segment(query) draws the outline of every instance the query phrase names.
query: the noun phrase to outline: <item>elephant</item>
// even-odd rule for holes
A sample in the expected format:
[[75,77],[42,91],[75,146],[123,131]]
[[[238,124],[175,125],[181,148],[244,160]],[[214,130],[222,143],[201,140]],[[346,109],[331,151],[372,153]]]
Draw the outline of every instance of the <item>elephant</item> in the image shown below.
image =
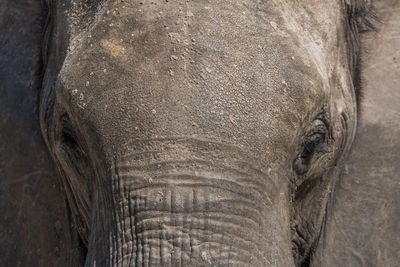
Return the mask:
[[[336,266],[340,263],[347,266],[395,266],[400,257],[396,249],[399,243],[397,221],[400,217],[396,191],[399,187],[396,162],[399,157],[398,123],[377,124],[386,116],[387,103],[391,104],[393,116],[397,116],[399,99],[395,84],[400,76],[393,73],[393,84],[385,85],[368,80],[369,74],[377,79],[399,66],[395,58],[390,57],[392,64],[377,72],[368,56],[367,42],[382,48],[383,34],[399,16],[397,1],[336,0],[332,1],[247,0],[234,1],[67,0],[19,1],[3,0],[0,4],[0,48],[7,48],[0,54],[1,135],[6,147],[0,154],[0,170],[5,173],[0,196],[2,213],[7,214],[1,221],[1,265],[25,266]],[[360,205],[366,201],[374,209],[390,208],[392,212],[383,212],[384,220],[375,219],[369,226]],[[360,248],[359,242],[366,238],[357,227],[382,239],[366,248]],[[387,149],[376,156],[368,149],[375,143]],[[380,93],[371,94],[373,86],[386,88],[386,98],[379,98]],[[382,168],[380,163],[371,169],[374,159],[388,163]],[[395,47],[399,42],[394,38],[388,48]],[[373,140],[384,131],[381,141]],[[385,185],[379,188],[378,176]],[[383,225],[390,235],[381,232]]]

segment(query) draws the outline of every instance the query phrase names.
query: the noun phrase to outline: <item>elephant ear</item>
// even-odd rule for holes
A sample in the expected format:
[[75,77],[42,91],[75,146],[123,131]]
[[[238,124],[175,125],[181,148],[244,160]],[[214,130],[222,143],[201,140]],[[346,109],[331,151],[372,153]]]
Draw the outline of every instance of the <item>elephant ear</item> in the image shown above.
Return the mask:
[[79,266],[83,259],[83,251],[79,249],[79,239],[77,233],[71,226],[66,199],[58,184],[58,173],[53,166],[52,162],[41,136],[38,117],[35,111],[37,100],[37,92],[35,87],[39,86],[41,81],[40,73],[41,63],[41,42],[47,14],[45,9],[38,0],[0,0],[0,159],[0,266]]
[[358,132],[344,172],[332,196],[332,200],[329,206],[325,225],[320,242],[314,254],[312,266],[375,266],[390,267],[399,266],[400,256],[400,127],[400,2],[396,0],[383,0],[376,3],[376,9],[382,19],[382,26],[377,32],[368,34],[364,39],[364,45],[368,52],[363,61],[363,95]]

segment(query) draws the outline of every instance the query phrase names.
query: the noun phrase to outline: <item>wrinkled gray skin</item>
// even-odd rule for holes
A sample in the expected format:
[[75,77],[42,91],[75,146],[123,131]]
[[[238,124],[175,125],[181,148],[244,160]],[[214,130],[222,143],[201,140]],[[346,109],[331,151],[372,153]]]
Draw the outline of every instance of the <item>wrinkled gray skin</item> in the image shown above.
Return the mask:
[[[284,266],[299,265],[317,239],[323,222],[327,197],[353,139],[356,121],[356,103],[347,58],[341,2],[317,3],[306,6],[285,2],[225,1],[216,3],[205,1],[184,2],[174,1],[155,4],[148,1],[109,2],[91,7],[65,7],[56,1],[51,1],[47,46],[47,64],[40,97],[40,118],[43,135],[52,155],[63,173],[64,185],[80,235],[88,249],[85,266],[106,265],[221,265]],[[312,149],[313,157],[302,159],[305,149]]]
[[[356,131],[357,113],[353,74],[357,49],[355,32],[349,32],[344,4],[340,1],[167,1],[102,1],[92,1],[86,4],[56,0],[47,2],[50,12],[46,23],[40,23],[41,12],[36,13],[37,23],[46,28],[43,42],[34,39],[43,51],[43,61],[26,56],[35,71],[44,69],[42,79],[37,79],[41,87],[38,107],[42,134],[49,151],[61,174],[60,180],[68,201],[53,208],[69,210],[68,214],[59,213],[55,229],[66,248],[57,252],[60,264],[94,266],[193,265],[309,266],[335,266],[331,251],[339,246],[332,243],[336,228],[330,224],[331,205],[326,208],[344,165]],[[28,1],[31,5],[18,6],[8,5],[9,10],[39,8]],[[31,48],[32,54],[39,53],[37,46]]]

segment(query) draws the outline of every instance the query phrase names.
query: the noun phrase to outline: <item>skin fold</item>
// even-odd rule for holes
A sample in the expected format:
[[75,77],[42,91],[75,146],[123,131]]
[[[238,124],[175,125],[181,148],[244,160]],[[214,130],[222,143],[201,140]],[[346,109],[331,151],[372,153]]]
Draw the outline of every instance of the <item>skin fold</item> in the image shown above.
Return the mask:
[[321,260],[319,246],[326,235],[327,204],[341,173],[356,132],[357,118],[357,96],[359,92],[360,22],[356,17],[368,8],[357,1],[132,1],[64,1],[48,0],[43,3],[42,32],[39,56],[34,65],[38,91],[38,113],[43,139],[60,174],[59,181],[65,193],[71,233],[77,234],[69,243],[83,248],[71,256],[85,266],[307,266]]

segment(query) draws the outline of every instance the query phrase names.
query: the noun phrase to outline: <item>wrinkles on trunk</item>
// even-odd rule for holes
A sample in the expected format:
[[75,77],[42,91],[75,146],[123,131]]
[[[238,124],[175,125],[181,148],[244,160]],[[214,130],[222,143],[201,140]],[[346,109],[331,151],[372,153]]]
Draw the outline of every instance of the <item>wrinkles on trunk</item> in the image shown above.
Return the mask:
[[130,146],[132,150],[115,161],[112,170],[113,223],[109,232],[109,254],[107,261],[112,266],[205,266],[216,265],[273,266],[282,258],[290,259],[290,243],[282,225],[285,221],[285,214],[272,208],[278,197],[280,191],[269,174],[253,159],[238,148],[210,141],[191,138],[164,138],[138,141]]
[[195,191],[187,197],[187,201],[192,200],[193,207],[187,205],[186,212],[179,211],[177,200],[182,192],[169,192],[170,209],[164,209],[160,207],[156,210],[147,208],[147,199],[138,197],[132,198],[128,193],[128,199],[120,207],[117,213],[118,222],[116,226],[119,233],[114,241],[114,253],[111,261],[115,266],[168,265],[203,264],[222,263],[226,264],[237,262],[251,262],[259,266],[264,261],[262,253],[257,246],[263,238],[259,233],[260,226],[243,219],[242,215],[232,215],[222,209],[218,211],[211,211],[191,212],[190,209],[194,207],[199,200],[197,194],[204,194]]

